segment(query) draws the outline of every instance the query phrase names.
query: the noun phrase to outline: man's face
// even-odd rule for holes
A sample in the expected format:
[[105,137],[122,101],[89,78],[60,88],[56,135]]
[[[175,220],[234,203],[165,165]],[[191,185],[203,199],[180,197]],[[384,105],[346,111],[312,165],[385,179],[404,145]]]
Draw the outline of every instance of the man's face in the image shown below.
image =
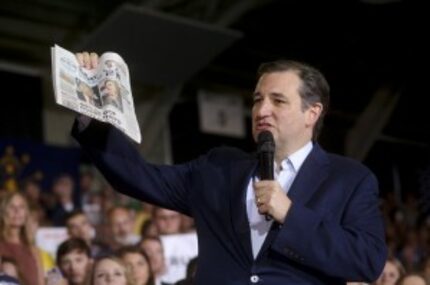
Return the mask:
[[288,71],[286,72],[276,72],[263,74],[260,78],[255,89],[254,96],[254,104],[252,110],[252,126],[253,136],[256,142],[259,133],[266,130],[270,131],[273,135],[277,149],[281,151],[290,150],[295,150],[306,142],[311,139],[314,125],[319,116],[321,110],[319,105],[310,107],[305,110],[302,109],[302,101],[298,91],[301,84],[301,80],[295,72]]
[[73,180],[69,177],[62,177],[54,184],[53,189],[54,194],[61,198],[66,198],[71,199],[71,198],[73,191],[73,186],[74,188]]
[[91,260],[85,253],[75,250],[61,257],[59,265],[61,271],[65,278],[69,283],[71,285],[79,285],[83,284],[87,279],[89,272],[90,272]]
[[165,209],[158,209],[156,212],[154,221],[159,233],[159,234],[163,235],[164,234],[176,234],[180,232],[181,222],[181,217],[179,213],[171,210]]
[[92,237],[92,233],[93,229],[87,217],[83,214],[79,214],[79,215],[74,216],[68,220],[66,224],[69,236],[73,238],[80,238],[88,242],[91,241]]
[[118,241],[122,241],[124,240],[132,233],[133,229],[133,224],[130,216],[128,212],[124,209],[117,209],[112,213],[111,218],[111,229],[114,239]]

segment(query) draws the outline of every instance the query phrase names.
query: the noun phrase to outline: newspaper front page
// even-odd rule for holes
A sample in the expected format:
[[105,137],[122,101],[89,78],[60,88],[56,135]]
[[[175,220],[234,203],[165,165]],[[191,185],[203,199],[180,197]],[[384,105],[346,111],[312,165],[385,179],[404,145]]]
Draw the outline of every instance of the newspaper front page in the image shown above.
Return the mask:
[[101,55],[97,69],[91,70],[80,67],[75,55],[55,44],[51,49],[53,80],[53,84],[56,103],[79,113],[100,121],[109,123],[123,132],[137,143],[141,143],[141,132],[137,121],[131,89],[128,67],[122,58],[117,53],[107,52]]

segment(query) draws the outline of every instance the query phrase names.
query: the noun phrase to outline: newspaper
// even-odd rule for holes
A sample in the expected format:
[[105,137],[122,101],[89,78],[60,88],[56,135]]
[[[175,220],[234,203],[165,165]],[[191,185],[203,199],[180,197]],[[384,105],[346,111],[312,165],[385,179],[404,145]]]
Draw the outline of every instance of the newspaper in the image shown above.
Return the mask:
[[97,69],[89,70],[79,66],[78,62],[74,54],[56,45],[51,50],[53,86],[55,95],[56,103],[79,113],[100,121],[109,123],[123,132],[137,143],[141,143],[141,133],[136,117],[130,84],[129,71],[126,64],[119,54],[108,52],[101,55]]

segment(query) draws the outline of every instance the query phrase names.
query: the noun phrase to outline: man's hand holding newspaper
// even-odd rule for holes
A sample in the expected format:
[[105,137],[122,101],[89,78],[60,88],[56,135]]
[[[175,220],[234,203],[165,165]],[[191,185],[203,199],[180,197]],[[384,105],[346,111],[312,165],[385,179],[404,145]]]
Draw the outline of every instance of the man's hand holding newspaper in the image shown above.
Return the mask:
[[102,54],[101,57],[94,53],[89,54],[88,52],[74,54],[56,45],[51,50],[54,91],[57,104],[58,104],[97,120],[111,124],[123,132],[135,141],[141,143],[141,135],[135,112],[130,83],[129,73],[127,65],[118,54],[109,52]]

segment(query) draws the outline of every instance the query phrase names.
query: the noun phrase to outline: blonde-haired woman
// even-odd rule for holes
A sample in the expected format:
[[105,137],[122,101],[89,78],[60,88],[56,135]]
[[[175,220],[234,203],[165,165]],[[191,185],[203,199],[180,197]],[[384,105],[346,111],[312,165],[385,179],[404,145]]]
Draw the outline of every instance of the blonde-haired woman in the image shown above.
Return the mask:
[[126,265],[123,261],[116,257],[112,256],[107,256],[101,258],[96,261],[93,267],[93,271],[90,285],[135,285],[134,281],[133,281],[130,269]]
[[44,285],[44,280],[43,271],[39,255],[32,241],[33,239],[30,235],[30,230],[28,225],[29,219],[29,209],[28,204],[24,196],[18,192],[5,192],[0,197],[0,256],[12,258],[15,260],[19,271],[22,275],[22,280],[24,285]]
[[375,281],[374,285],[393,285],[398,283],[396,283],[406,272],[401,262],[397,259],[393,257],[388,257],[384,268],[379,278]]

